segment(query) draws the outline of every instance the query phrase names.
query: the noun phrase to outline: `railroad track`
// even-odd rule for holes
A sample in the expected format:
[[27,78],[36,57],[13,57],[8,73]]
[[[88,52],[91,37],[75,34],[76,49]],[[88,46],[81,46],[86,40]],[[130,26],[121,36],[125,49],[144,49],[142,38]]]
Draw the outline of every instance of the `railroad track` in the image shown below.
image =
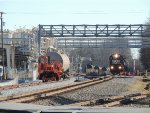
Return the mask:
[[0,101],[17,102],[27,102],[35,100],[41,98],[43,98],[56,95],[67,92],[74,90],[80,89],[85,87],[93,85],[107,81],[111,80],[112,79],[114,78],[111,76],[106,76],[108,77],[104,77],[102,80],[98,79],[89,80],[77,83],[75,83],[63,86],[57,88],[53,88],[49,89],[49,88],[41,90],[39,90],[31,92],[21,94],[4,97],[2,97],[1,96]]
[[44,82],[44,84],[41,80],[41,82],[32,82],[20,84],[10,85],[0,87],[0,91],[12,89],[26,87],[33,86],[45,84],[48,84],[56,82],[57,81]]
[[69,106],[92,106],[105,107],[109,107],[120,106],[130,104],[136,102],[136,101],[144,99],[150,97],[150,93],[134,93],[136,94],[132,94],[121,96],[114,96],[106,98],[99,99],[97,100],[89,101],[81,102],[77,103],[69,104]]
[[[4,86],[0,86],[0,92],[4,90],[7,90],[12,89],[25,87],[32,86],[40,85],[44,84],[48,84],[58,82],[58,81],[53,81],[45,82],[40,81],[38,82],[31,82],[20,84],[10,85]],[[63,81],[61,80],[59,81],[59,82]]]

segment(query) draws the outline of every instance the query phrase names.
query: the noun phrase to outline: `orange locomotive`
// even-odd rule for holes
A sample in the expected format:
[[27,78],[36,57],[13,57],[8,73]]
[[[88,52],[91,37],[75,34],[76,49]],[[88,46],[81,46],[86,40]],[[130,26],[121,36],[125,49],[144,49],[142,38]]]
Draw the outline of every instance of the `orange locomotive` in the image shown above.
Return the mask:
[[[63,54],[56,52],[50,52],[45,55],[47,56],[41,56],[39,57],[38,68],[38,75],[39,79],[43,81],[44,82],[46,82],[50,80],[56,81],[55,80],[59,81],[62,76],[64,79],[65,73],[66,72],[69,72],[67,71],[66,71],[66,69],[63,68],[66,67],[65,60],[66,62],[69,58],[68,57],[64,57],[64,54]],[[69,69],[68,65],[70,62],[67,63],[67,70],[68,70]]]

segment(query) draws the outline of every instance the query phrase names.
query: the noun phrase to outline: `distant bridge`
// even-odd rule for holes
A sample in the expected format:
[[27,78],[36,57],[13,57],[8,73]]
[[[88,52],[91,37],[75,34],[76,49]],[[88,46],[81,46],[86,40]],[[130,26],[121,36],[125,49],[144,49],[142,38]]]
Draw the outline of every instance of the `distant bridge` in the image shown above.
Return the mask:
[[39,25],[38,40],[39,48],[41,44],[41,37],[57,37],[58,42],[57,43],[58,48],[82,48],[84,47],[101,48],[101,47],[108,48],[150,48],[150,25],[137,24],[135,25],[122,25],[118,24],[114,25],[98,25],[100,24],[92,25],[86,25],[82,24],[84,25]]

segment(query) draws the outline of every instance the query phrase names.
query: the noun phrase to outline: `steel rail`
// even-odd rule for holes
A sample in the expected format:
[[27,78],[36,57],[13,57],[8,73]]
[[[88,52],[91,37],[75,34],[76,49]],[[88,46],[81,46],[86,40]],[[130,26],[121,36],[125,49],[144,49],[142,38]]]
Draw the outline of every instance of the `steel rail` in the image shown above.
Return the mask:
[[95,100],[91,101],[78,102],[78,103],[69,104],[69,106],[93,106],[97,107],[95,106],[100,107],[109,107],[120,106],[125,104],[129,104],[135,101],[141,100],[147,98],[150,94],[150,93],[134,93],[136,94],[132,94],[121,96],[114,96],[102,99]]
[[[11,85],[3,86],[0,87],[0,91],[13,89],[18,88],[27,87],[31,86],[35,86],[45,84],[49,84],[54,83],[59,81],[57,81],[44,82],[40,81],[42,82],[32,82],[20,84]],[[59,82],[63,81],[62,80],[60,81]]]
[[15,95],[5,97],[1,97],[0,100],[1,101],[16,102],[26,102],[35,100],[41,98],[43,98],[56,95],[59,94],[60,94],[71,91],[79,89],[93,85],[107,81],[113,79],[113,78],[114,77],[110,76],[103,79],[104,80],[97,79],[85,81],[80,83],[76,83],[63,86],[57,88],[53,88],[49,89],[49,88],[41,90],[34,91],[32,92],[26,93]]

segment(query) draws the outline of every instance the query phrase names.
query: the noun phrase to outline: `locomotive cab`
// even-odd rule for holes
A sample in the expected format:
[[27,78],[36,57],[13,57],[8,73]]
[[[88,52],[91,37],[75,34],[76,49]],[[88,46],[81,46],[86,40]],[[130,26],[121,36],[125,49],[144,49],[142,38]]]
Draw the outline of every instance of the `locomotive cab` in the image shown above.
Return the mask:
[[[59,75],[57,75],[61,73],[56,73],[53,71],[59,72],[57,71],[56,70],[53,63],[50,62],[50,57],[46,56],[41,56],[39,57],[38,68],[38,72],[39,76],[38,74],[39,79],[44,81],[45,82],[49,80],[59,80],[59,76],[58,78]],[[58,68],[57,68],[58,70],[60,69]]]
[[47,57],[45,56],[40,56],[38,62],[38,73],[40,74],[42,70],[43,72],[46,68],[46,64],[48,63]]

